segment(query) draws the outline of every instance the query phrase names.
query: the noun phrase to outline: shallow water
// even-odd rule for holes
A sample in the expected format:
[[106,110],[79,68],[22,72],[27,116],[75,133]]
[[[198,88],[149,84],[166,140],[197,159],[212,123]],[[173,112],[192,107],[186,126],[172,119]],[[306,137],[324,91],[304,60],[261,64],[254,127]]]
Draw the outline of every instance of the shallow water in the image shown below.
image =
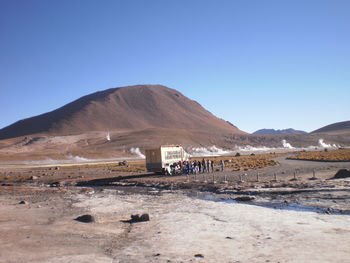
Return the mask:
[[[151,187],[141,186],[114,186],[93,186],[96,192],[105,190],[112,191],[116,194],[131,195],[135,194],[148,195],[160,195],[171,192],[175,192],[186,195],[193,198],[197,198],[212,202],[222,202],[230,204],[239,204],[239,203],[264,207],[273,209],[297,211],[302,212],[311,212],[334,215],[350,215],[350,210],[333,208],[336,204],[332,198],[325,200],[319,195],[315,197],[310,196],[310,199],[298,199],[298,197],[294,195],[290,195],[290,199],[284,195],[282,196],[271,196],[265,197],[250,195],[256,198],[254,201],[243,202],[234,200],[238,195],[229,196],[227,195],[214,194],[210,192],[204,192],[189,190],[168,190]],[[343,202],[347,202],[347,200],[343,200]],[[243,194],[238,196],[244,196]]]
[[315,200],[309,201],[311,200],[301,200],[297,202],[288,202],[280,200],[272,201],[266,201],[262,199],[261,200],[257,199],[254,201],[245,202],[233,200],[234,199],[228,198],[218,197],[213,194],[209,193],[192,193],[188,196],[199,198],[203,200],[211,201],[216,202],[222,202],[230,204],[244,203],[243,204],[259,206],[273,209],[286,210],[296,211],[303,212],[312,212],[328,214],[345,215],[350,215],[350,210],[342,210],[329,207],[325,207],[324,204],[327,203],[332,204],[332,201],[319,200],[315,201]]

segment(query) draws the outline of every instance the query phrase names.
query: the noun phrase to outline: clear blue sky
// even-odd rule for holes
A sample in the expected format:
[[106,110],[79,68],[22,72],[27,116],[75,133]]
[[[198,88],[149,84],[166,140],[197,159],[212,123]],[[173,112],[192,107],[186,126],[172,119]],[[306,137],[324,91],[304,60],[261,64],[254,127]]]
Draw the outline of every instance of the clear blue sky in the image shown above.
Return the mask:
[[214,114],[231,122],[244,131],[251,132],[261,128],[292,128],[310,131],[331,123],[350,119],[350,1],[296,0],[284,1],[254,0],[214,0],[210,1],[170,0],[147,1],[89,0],[0,0],[0,129],[18,120],[53,110],[84,95],[109,88],[137,84],[162,84],[178,90],[199,103]]

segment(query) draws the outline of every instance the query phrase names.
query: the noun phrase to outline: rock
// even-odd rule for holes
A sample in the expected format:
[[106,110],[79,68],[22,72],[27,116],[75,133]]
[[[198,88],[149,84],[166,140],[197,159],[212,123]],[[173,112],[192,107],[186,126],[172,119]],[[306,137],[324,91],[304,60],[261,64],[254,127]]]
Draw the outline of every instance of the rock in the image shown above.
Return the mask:
[[85,215],[83,215],[76,218],[74,220],[85,223],[90,223],[95,222],[95,218],[91,215],[87,214]]
[[34,176],[34,175],[29,178],[32,180],[37,180],[38,178],[38,176]]
[[341,169],[334,175],[333,179],[346,178],[350,177],[350,170],[346,169]]
[[50,187],[59,187],[60,186],[60,182],[54,182],[50,184]]
[[150,220],[149,215],[150,214],[143,214],[140,216],[140,220],[143,221],[149,221]]
[[201,254],[195,254],[194,257],[200,258],[204,258],[205,257]]
[[134,223],[141,222],[145,222],[150,220],[149,214],[142,214],[141,216],[138,214],[134,215],[131,215],[131,219],[129,220],[127,220],[122,222]]
[[252,196],[240,196],[233,199],[236,201],[238,201],[245,202],[252,201],[256,198]]
[[128,166],[128,162],[125,160],[121,162],[118,162],[118,166]]
[[22,200],[17,204],[28,204],[28,202],[23,200]]
[[328,208],[324,210],[323,209],[323,213],[328,214],[330,214],[334,211],[330,208]]

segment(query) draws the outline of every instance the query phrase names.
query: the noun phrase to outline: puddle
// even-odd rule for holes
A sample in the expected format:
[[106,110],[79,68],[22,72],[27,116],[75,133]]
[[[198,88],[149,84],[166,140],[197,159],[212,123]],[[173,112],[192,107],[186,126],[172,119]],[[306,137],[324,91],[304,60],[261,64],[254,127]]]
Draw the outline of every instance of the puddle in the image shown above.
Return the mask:
[[110,193],[113,193],[125,195],[141,194],[142,195],[160,195],[163,193],[168,192],[172,192],[169,190],[160,190],[156,188],[147,187],[135,186],[94,186],[93,189],[97,192],[102,191],[100,192],[107,191]]
[[239,203],[249,205],[259,206],[273,209],[284,210],[288,210],[302,212],[312,212],[325,214],[336,215],[350,215],[350,210],[342,210],[330,207],[325,207],[325,204],[332,204],[333,202],[321,200],[316,201],[314,200],[302,200],[298,202],[288,202],[280,200],[269,201],[256,199],[255,201],[244,202],[222,197],[209,193],[203,193],[200,192],[196,193],[189,193],[188,196],[197,198],[208,201],[229,203],[230,204],[237,204]]
[[[334,215],[350,215],[350,211],[348,203],[349,197],[347,189],[344,193],[338,190],[342,194],[342,198],[334,196],[329,197],[319,192],[315,195],[314,193],[308,193],[308,199],[303,199],[298,194],[294,193],[273,194],[273,195],[266,193],[258,195],[247,195],[243,193],[239,195],[233,194],[214,194],[210,192],[202,192],[194,190],[184,189],[173,189],[177,192],[182,193],[190,197],[215,202],[222,202],[232,204],[242,203],[243,204],[259,206],[273,209],[297,211],[300,212],[311,212]],[[171,189],[161,189],[156,187],[129,185],[117,186],[119,185],[99,186],[92,186],[96,191],[102,191],[105,189],[109,191],[115,191],[116,194],[133,195],[131,194],[152,195],[160,196],[164,193],[175,192]],[[237,201],[233,199],[239,196],[254,196],[256,200],[250,201]],[[334,201],[337,199],[341,199],[338,201]]]

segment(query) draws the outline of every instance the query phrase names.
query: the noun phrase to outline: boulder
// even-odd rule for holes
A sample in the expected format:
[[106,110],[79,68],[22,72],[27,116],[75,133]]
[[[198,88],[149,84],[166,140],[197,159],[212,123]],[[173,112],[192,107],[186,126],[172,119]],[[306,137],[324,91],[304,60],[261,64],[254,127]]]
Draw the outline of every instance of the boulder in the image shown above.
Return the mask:
[[134,215],[131,215],[131,219],[126,221],[122,221],[124,222],[133,223],[141,222],[145,222],[150,220],[149,214],[142,214],[141,216],[138,214]]
[[95,218],[91,215],[87,214],[85,215],[83,215],[76,218],[74,220],[85,223],[90,223],[95,222]]
[[128,166],[128,162],[125,160],[121,162],[118,162],[118,165],[121,166]]
[[252,201],[256,198],[252,196],[240,196],[233,199],[236,201],[247,202]]
[[341,169],[334,175],[333,179],[347,178],[350,177],[350,170],[346,169]]

